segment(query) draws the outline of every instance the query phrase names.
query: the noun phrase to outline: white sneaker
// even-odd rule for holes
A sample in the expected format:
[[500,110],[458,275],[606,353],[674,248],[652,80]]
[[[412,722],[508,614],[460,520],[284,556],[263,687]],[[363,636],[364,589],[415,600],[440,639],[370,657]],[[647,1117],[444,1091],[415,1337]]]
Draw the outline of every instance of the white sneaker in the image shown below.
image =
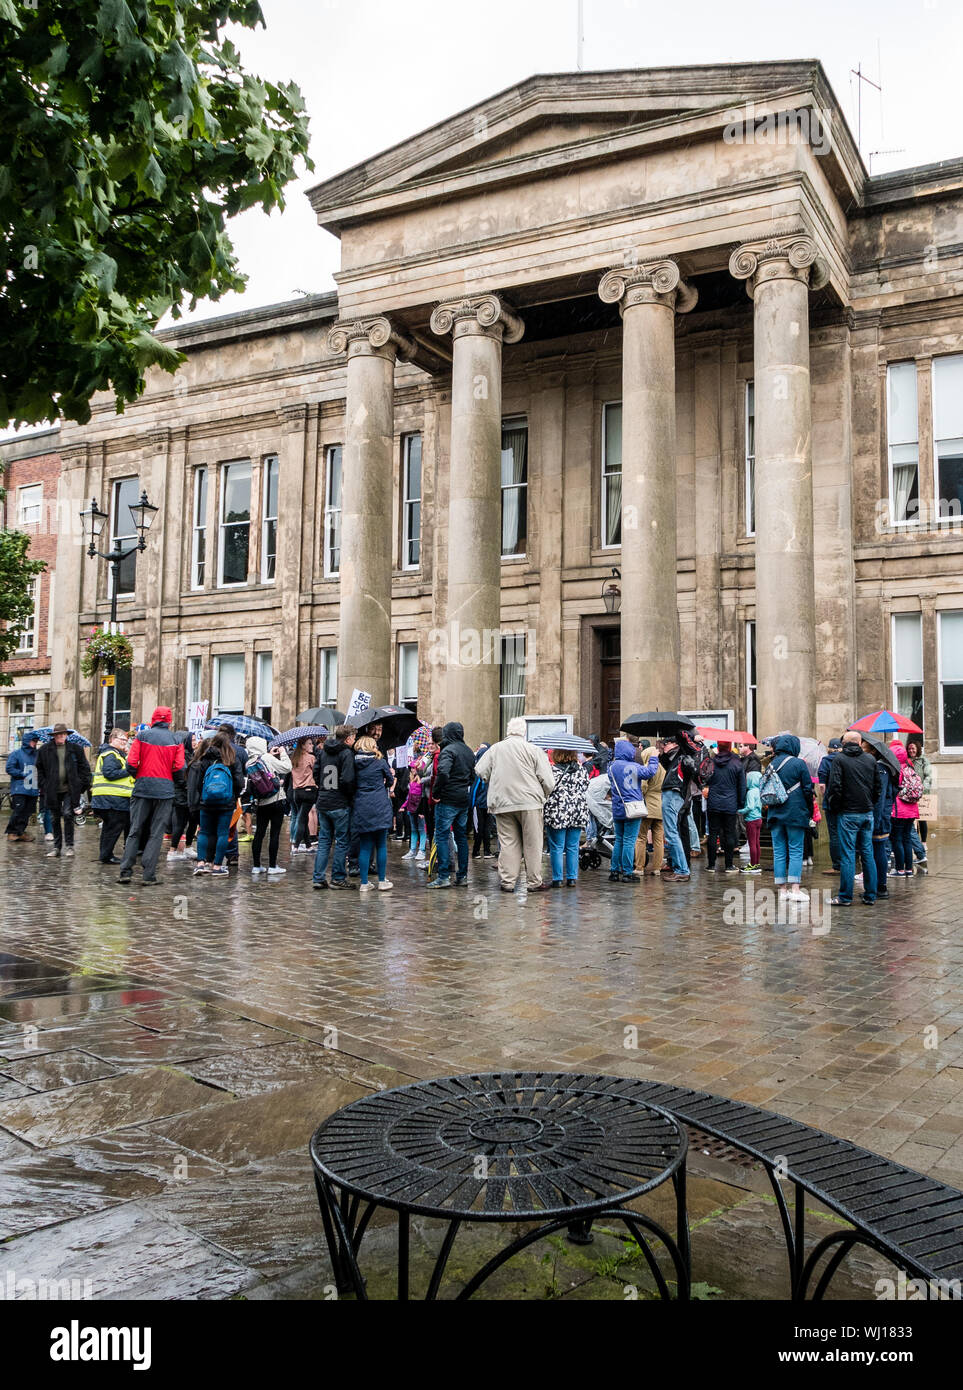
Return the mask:
[[787,891],[786,895],[789,899],[797,901],[808,901],[809,894],[799,886],[797,885]]
[[264,873],[266,871],[261,867],[252,867],[251,873],[252,877],[254,876],[258,876]]
[[271,868],[267,868],[267,872],[268,876],[278,876],[283,875],[287,872],[285,868],[279,866]]
[[366,892],[373,891],[374,885],[369,882],[367,883],[359,883],[359,892]]
[[402,862],[413,861],[416,857],[413,851],[410,851],[402,856]]
[[168,862],[180,860],[186,857],[184,851],[170,850],[167,855],[167,860]]
[[54,842],[54,837],[53,833],[46,833],[44,837],[45,841],[50,842]]
[[75,852],[73,848],[69,847],[64,849],[64,857],[74,857]]
[[379,882],[377,886],[379,891],[389,891],[393,889],[393,883],[387,879]]
[[414,857],[417,863],[427,863],[427,855],[423,851],[419,851]]
[[197,860],[197,852],[195,847],[188,847],[183,852],[184,859]]

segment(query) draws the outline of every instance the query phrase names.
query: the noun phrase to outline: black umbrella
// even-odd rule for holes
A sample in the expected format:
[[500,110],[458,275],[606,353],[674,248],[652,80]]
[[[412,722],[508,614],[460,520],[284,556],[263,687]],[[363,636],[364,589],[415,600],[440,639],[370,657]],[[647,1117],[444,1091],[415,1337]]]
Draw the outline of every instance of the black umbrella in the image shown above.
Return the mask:
[[696,727],[693,720],[679,713],[658,711],[650,711],[631,715],[620,724],[621,730],[638,736],[670,736],[681,728],[690,730]]
[[874,756],[881,761],[898,781],[901,773],[901,765],[896,757],[883,741],[864,731],[859,731],[861,739],[871,747]]
[[301,712],[296,716],[298,723],[309,725],[323,725],[328,728],[332,728],[347,721],[344,713],[330,707],[315,707]]
[[386,748],[398,747],[404,744],[421,723],[416,713],[406,707],[396,706],[381,706],[348,717],[346,723],[358,729],[363,729],[377,723],[382,725],[381,745]]

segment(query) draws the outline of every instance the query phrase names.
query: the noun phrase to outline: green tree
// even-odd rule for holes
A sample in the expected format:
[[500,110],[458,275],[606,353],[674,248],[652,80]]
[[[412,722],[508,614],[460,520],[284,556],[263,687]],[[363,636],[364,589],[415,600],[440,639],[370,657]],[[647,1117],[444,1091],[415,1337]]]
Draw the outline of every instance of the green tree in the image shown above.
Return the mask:
[[32,584],[34,577],[46,568],[45,562],[27,559],[30,537],[23,532],[2,529],[0,533],[0,686],[11,686],[14,682],[13,676],[2,668],[2,664],[13,656],[19,643],[19,632],[33,612]]
[[267,211],[284,206],[283,192],[301,158],[308,169],[308,131],[302,96],[294,84],[275,85],[243,71],[237,50],[222,32],[229,22],[252,28],[265,22],[257,0],[0,0],[0,226],[6,269],[0,280],[0,422],[35,423],[60,417],[86,423],[92,394],[113,388],[119,411],[143,391],[145,370],[153,364],[173,372],[183,357],[153,335],[162,314],[245,286],[226,228],[228,218],[257,203]]

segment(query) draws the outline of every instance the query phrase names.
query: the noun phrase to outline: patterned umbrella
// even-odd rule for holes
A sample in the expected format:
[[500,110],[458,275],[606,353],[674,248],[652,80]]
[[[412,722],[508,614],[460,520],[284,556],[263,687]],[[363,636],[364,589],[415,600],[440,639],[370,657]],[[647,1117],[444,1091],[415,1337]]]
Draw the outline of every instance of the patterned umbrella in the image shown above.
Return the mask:
[[413,759],[422,758],[427,752],[432,741],[430,727],[422,723],[411,736]]
[[589,739],[561,732],[557,734],[547,734],[539,735],[531,740],[534,745],[549,750],[559,749],[593,754],[597,751]]
[[285,746],[292,745],[305,738],[326,738],[329,732],[327,726],[317,725],[295,727],[282,733],[273,740],[273,746]]
[[263,738],[269,743],[277,739],[279,731],[257,718],[243,715],[227,715],[208,720],[204,729],[217,729],[221,723],[228,723],[233,727],[236,733],[245,737],[255,736]]
[[854,730],[879,734],[886,733],[923,733],[922,729],[907,717],[889,710],[882,709],[862,717],[849,727]]
[[[78,744],[84,747],[91,747],[90,741],[81,735],[75,729],[70,729],[67,738],[68,743]],[[32,730],[38,737],[41,744],[47,742],[52,738],[53,730],[53,725],[47,726]]]

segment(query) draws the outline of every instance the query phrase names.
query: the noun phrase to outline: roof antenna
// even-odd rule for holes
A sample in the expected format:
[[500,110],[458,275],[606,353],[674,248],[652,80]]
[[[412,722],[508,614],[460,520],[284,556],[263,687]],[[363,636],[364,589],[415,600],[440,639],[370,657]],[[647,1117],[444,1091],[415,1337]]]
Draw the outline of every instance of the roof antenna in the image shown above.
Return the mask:
[[577,0],[577,70],[582,72],[583,68],[584,44],[584,0]]
[[858,78],[857,91],[857,145],[861,150],[862,95],[862,83],[867,82],[878,91],[882,91],[881,85],[874,82],[861,72],[861,60],[856,70],[851,68],[850,72]]

